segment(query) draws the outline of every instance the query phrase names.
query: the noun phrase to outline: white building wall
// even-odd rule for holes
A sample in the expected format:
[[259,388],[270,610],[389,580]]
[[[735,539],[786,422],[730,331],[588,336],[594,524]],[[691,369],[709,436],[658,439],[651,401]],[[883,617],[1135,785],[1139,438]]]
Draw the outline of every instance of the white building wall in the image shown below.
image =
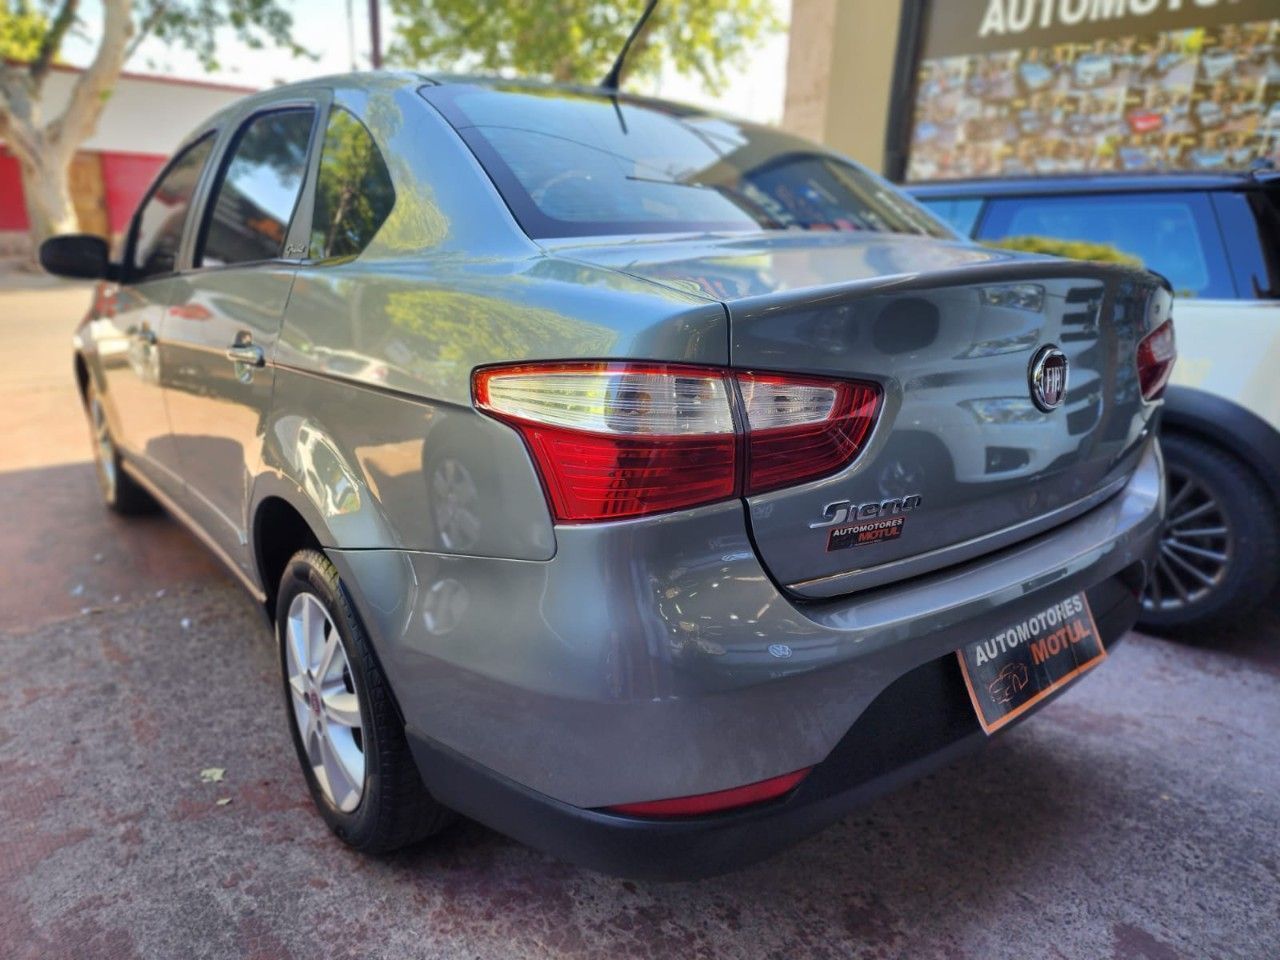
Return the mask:
[[[166,155],[172,153],[178,143],[204,119],[250,92],[249,88],[235,89],[124,75],[110,97],[99,121],[96,133],[80,147],[85,150]],[[65,106],[78,73],[63,69],[54,69],[46,81],[44,98],[46,117],[56,116]]]

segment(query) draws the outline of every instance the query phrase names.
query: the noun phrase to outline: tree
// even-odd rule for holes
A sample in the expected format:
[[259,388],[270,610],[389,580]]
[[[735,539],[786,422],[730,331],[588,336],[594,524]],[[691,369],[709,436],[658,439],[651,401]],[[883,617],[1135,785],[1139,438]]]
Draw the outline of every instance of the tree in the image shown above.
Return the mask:
[[[400,25],[389,58],[406,65],[474,69],[548,78],[560,82],[596,84],[604,77],[642,11],[640,0],[389,0]],[[753,46],[780,27],[770,0],[668,0],[660,2],[627,58],[626,75],[653,77],[664,63],[699,78],[712,94],[723,90],[725,65],[741,58]]]
[[272,42],[297,55],[306,53],[291,40],[292,16],[275,0],[124,0],[101,0],[102,21],[92,62],[76,78],[64,109],[50,117],[44,103],[46,80],[68,34],[79,26],[79,0],[43,0],[37,8],[26,0],[0,0],[0,28],[5,38],[0,61],[0,135],[19,162],[32,239],[35,244],[56,233],[76,231],[77,221],[68,186],[68,172],[77,147],[92,135],[124,67],[148,35],[193,50],[207,69],[217,69],[216,33],[228,27],[241,42],[256,49]]

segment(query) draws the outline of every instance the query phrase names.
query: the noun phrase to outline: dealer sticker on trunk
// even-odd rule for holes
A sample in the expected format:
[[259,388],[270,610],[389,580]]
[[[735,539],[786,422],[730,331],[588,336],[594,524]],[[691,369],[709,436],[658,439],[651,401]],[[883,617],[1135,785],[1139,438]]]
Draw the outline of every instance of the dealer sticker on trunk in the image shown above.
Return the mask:
[[957,652],[968,691],[979,721],[987,734],[992,734],[1059,688],[1105,659],[1106,653],[1084,593],[1077,593],[1009,626],[996,634],[968,645]]
[[905,517],[897,516],[857,522],[836,527],[829,532],[827,549],[829,552],[872,543],[877,543],[895,539],[901,536],[905,525]]

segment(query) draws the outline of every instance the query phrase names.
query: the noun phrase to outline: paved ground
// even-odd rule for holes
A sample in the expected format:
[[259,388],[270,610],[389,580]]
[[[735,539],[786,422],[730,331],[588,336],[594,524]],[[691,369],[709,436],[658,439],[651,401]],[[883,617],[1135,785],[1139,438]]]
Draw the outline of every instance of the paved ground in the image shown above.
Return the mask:
[[[287,739],[269,632],[255,607],[186,534],[164,518],[124,525],[99,511],[66,360],[67,337],[81,294],[57,288],[7,293],[0,287],[0,504],[0,543],[8,562],[0,566],[0,950],[2,958],[399,957],[494,958],[1058,958],[1145,960],[1276,957],[1280,940],[1280,621],[1275,604],[1244,631],[1195,648],[1134,635],[1073,691],[974,760],[909,787],[770,862],[714,882],[663,885],[616,881],[545,857],[475,825],[462,824],[434,845],[381,860],[346,853],[312,812]],[[225,767],[223,783],[201,783],[200,770]]]

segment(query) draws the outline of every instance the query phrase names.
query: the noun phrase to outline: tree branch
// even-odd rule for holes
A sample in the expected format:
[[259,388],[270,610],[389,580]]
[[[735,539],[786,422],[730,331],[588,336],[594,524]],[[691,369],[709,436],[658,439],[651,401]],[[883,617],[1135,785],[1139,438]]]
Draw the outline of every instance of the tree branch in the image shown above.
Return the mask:
[[29,73],[33,86],[38,89],[45,78],[67,32],[75,22],[79,0],[65,0],[42,39],[35,58],[30,65]]
[[167,11],[168,5],[168,0],[157,0],[149,13],[140,24],[132,41],[126,48],[124,62],[127,63],[132,57],[140,45],[144,41]]
[[93,61],[74,83],[67,107],[59,117],[48,124],[47,133],[50,144],[71,151],[92,134],[111,91],[122,70],[132,29],[132,0],[103,0],[104,23],[102,37]]

